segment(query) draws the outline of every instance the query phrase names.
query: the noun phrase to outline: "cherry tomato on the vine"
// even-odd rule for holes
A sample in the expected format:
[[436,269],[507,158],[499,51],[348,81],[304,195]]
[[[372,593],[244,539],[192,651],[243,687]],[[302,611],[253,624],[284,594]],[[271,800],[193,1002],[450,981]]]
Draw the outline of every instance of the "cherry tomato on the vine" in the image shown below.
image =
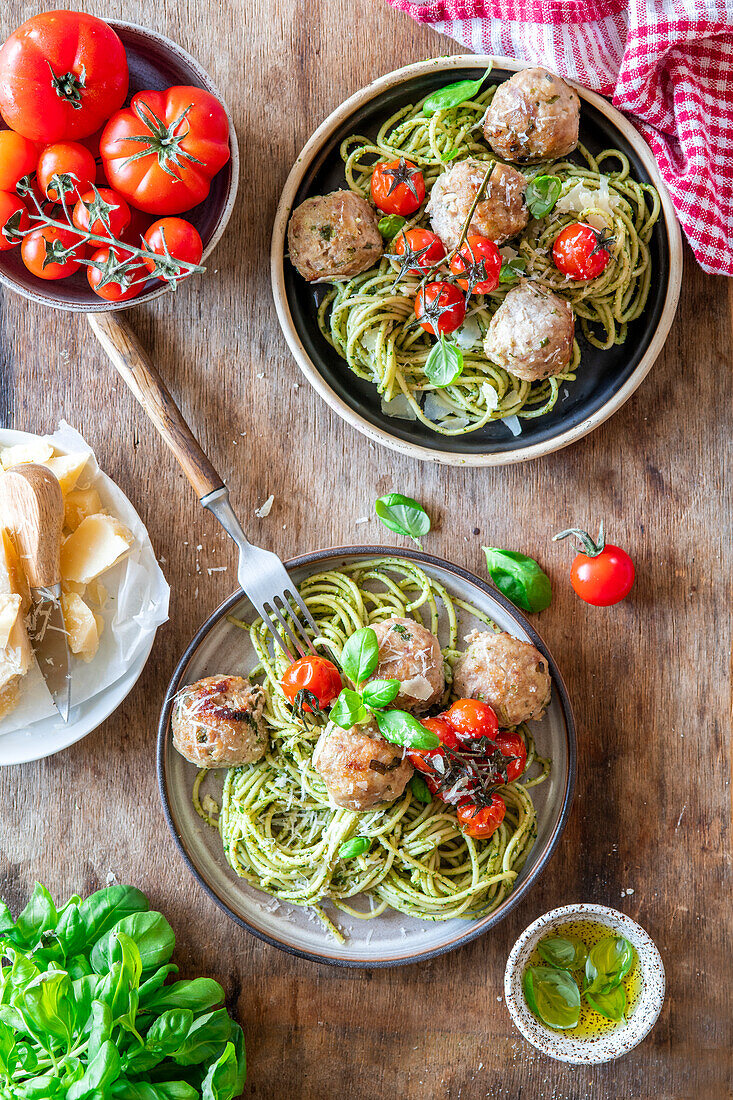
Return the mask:
[[612,244],[614,239],[606,233],[584,223],[573,223],[562,230],[555,239],[553,246],[553,260],[558,270],[574,280],[589,280],[598,277],[606,268],[611,258],[606,246]]
[[66,202],[70,208],[89,190],[96,177],[96,165],[93,155],[85,146],[75,142],[59,142],[45,147],[39,157],[37,171],[39,186],[47,197],[53,201],[61,201],[56,187],[52,186],[53,177],[67,174],[73,176],[73,188],[66,196]]
[[577,537],[583,549],[576,556],[571,567],[571,583],[577,595],[585,602],[595,606],[611,606],[623,600],[631,590],[635,577],[635,569],[631,558],[622,548],[605,542],[602,523],[598,539],[594,541],[587,532],[580,529],[569,529],[553,537],[557,540],[570,536]]
[[30,222],[27,210],[23,202],[17,195],[4,191],[0,191],[0,251],[7,251],[18,246],[21,242],[20,238],[14,237],[4,231],[4,227],[16,214],[20,213],[18,228],[21,232],[30,228]]
[[450,333],[459,328],[465,317],[465,303],[463,294],[456,286],[443,282],[431,282],[420,290],[415,301],[415,315],[422,328],[430,334],[436,336]]
[[0,191],[14,191],[19,180],[35,170],[38,159],[38,150],[36,144],[23,136],[11,130],[1,130],[0,135]]
[[455,750],[459,749],[459,741],[456,731],[444,714],[433,718],[425,718],[421,719],[421,724],[436,734],[442,744],[450,749]]
[[101,298],[114,302],[131,300],[143,292],[149,276],[148,268],[133,254],[119,246],[99,248],[90,258],[92,266],[87,267],[87,276],[90,287]]
[[[343,686],[340,672],[332,662],[325,658],[311,654],[296,661],[287,668],[281,682],[283,693],[291,704],[296,704],[299,692],[308,692],[316,698],[318,707],[323,709],[331,704],[341,692]],[[301,696],[300,709],[312,713],[314,708]]]
[[[161,219],[153,223],[144,235],[147,249],[163,258],[169,256],[176,260],[198,265],[202,259],[203,245],[199,233],[191,223],[181,218],[170,217]],[[170,274],[174,276],[184,276],[188,273],[184,267],[168,261],[166,266],[170,267]],[[155,271],[155,261],[146,259],[145,262],[151,271]]]
[[501,824],[505,816],[506,808],[504,801],[499,795],[493,793],[489,805],[478,805],[472,802],[459,807],[457,813],[462,831],[468,836],[478,839],[488,839]]
[[497,288],[502,264],[502,257],[495,243],[487,237],[471,234],[458,253],[452,258],[450,266],[453,273],[459,275],[466,273],[469,279],[458,279],[458,284],[466,292],[471,284],[471,292],[477,294],[488,294]]
[[494,710],[487,704],[477,699],[457,699],[445,713],[444,717],[456,731],[459,738],[468,739],[487,738],[494,741],[498,728],[498,721]]
[[[504,756],[511,758],[506,765],[507,782],[513,782],[521,776],[526,766],[527,752],[525,743],[520,734],[515,731],[499,731],[494,738],[495,743],[500,749]],[[502,781],[502,776],[496,774],[495,781]]]
[[80,197],[73,210],[73,223],[79,229],[96,235],[120,238],[129,225],[131,217],[130,209],[126,201],[111,188],[99,188],[96,193],[92,190],[85,191]]
[[398,160],[376,164],[371,179],[371,196],[376,206],[385,213],[408,216],[417,211],[424,200],[426,192],[423,175],[414,163],[402,157]]
[[446,253],[443,243],[437,235],[426,229],[420,227],[416,227],[399,233],[394,243],[394,252],[398,255],[409,259],[414,259],[414,264],[405,268],[409,273],[421,275],[428,271],[432,266],[440,263],[445,257]]
[[44,226],[33,231],[24,237],[21,247],[21,255],[26,268],[37,277],[46,280],[62,279],[75,273],[81,265],[74,257],[84,253],[84,243],[74,232],[50,226]]

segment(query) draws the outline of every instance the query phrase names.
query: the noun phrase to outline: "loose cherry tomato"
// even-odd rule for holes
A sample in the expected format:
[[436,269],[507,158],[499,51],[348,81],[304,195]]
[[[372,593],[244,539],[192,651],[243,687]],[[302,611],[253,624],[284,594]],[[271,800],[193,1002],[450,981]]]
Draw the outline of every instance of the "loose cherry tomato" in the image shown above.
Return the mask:
[[420,290],[415,301],[415,315],[422,328],[431,335],[442,335],[455,331],[463,322],[465,315],[465,304],[464,297],[456,286],[443,282],[431,282]]
[[371,179],[371,196],[376,206],[385,213],[408,216],[416,212],[424,200],[426,192],[422,173],[415,164],[402,157],[398,160],[376,164]]
[[[515,731],[499,731],[494,738],[495,743],[500,749],[504,756],[511,758],[506,766],[507,782],[512,782],[519,778],[524,771],[526,765],[527,751],[525,743],[520,734]],[[501,781],[503,777],[498,774],[494,777],[497,782]]]
[[589,280],[598,277],[605,269],[611,258],[606,246],[612,244],[614,239],[606,233],[584,223],[573,223],[562,230],[555,239],[553,246],[553,260],[559,271],[575,280]]
[[432,266],[441,262],[446,257],[445,249],[439,237],[427,229],[417,227],[400,233],[395,242],[395,253],[400,256],[405,257],[407,262],[414,259],[414,264],[405,268],[408,273],[422,275]]
[[502,263],[502,258],[496,244],[487,237],[472,234],[468,236],[467,241],[451,261],[450,267],[454,274],[459,275],[465,272],[470,277],[466,279],[458,279],[458,284],[466,292],[471,286],[471,292],[477,294],[486,294],[492,292],[499,284],[499,279]]
[[571,566],[571,583],[577,595],[585,602],[595,606],[611,606],[623,600],[631,590],[635,577],[635,568],[629,555],[617,546],[605,543],[602,524],[598,538],[595,542],[586,531],[579,529],[571,529],[556,535],[555,540],[571,536],[578,537],[584,551],[577,554]]
[[[153,223],[145,234],[145,241],[148,249],[161,257],[165,266],[172,277],[184,277],[188,272],[178,264],[162,258],[169,256],[174,260],[180,260],[193,264],[200,264],[203,252],[203,245],[199,233],[191,223],[183,219],[173,217],[161,219]],[[156,265],[154,260],[144,260],[150,271],[155,271]]]
[[90,256],[91,265],[87,269],[87,276],[90,287],[101,298],[114,302],[131,300],[143,292],[149,276],[148,270],[141,260],[120,246],[100,248]]
[[478,839],[488,839],[501,824],[505,816],[506,808],[504,801],[499,795],[493,794],[489,804],[483,806],[471,803],[458,807],[457,814],[463,832],[468,836]]
[[488,738],[494,741],[498,728],[498,721],[494,710],[487,704],[475,699],[460,699],[453,703],[445,713],[444,717],[456,731],[460,739],[469,739]]
[[96,165],[93,155],[85,146],[75,142],[61,142],[44,147],[39,158],[37,169],[39,185],[47,197],[53,201],[61,201],[56,187],[50,186],[54,176],[66,174],[73,176],[73,190],[67,193],[67,204],[71,206],[80,200],[82,195],[89,191],[96,176]]
[[62,279],[75,273],[81,265],[73,256],[83,254],[84,242],[72,231],[46,226],[35,230],[24,237],[21,247],[21,255],[26,268],[37,277],[46,280]]
[[18,228],[21,232],[30,228],[30,222],[27,210],[21,199],[16,195],[0,190],[0,251],[7,251],[18,246],[21,242],[20,238],[14,238],[4,231],[4,227],[16,214],[21,213]]
[[314,707],[307,702],[307,697],[299,694],[306,691],[316,698],[318,707],[323,710],[334,701],[342,690],[342,681],[340,672],[332,662],[320,656],[306,656],[296,661],[288,667],[281,681],[282,690],[291,705],[298,705],[304,711],[313,712]]
[[38,159],[38,150],[36,144],[23,136],[11,130],[0,130],[0,190],[9,192],[14,191],[19,180],[35,170]]
[[96,193],[92,190],[85,191],[80,197],[73,210],[73,224],[81,230],[102,236],[109,236],[120,238],[129,225],[131,217],[130,209],[126,201],[110,188],[99,188]]

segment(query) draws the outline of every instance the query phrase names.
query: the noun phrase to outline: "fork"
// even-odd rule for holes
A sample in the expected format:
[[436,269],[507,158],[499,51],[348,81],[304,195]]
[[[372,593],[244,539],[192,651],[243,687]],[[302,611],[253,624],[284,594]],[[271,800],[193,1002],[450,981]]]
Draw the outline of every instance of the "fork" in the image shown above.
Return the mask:
[[307,628],[316,636],[320,631],[278,555],[249,543],[231,505],[228,489],[191,431],[161,377],[137,338],[126,323],[108,312],[87,314],[90,326],[114,365],[178,461],[204,507],[214,515],[238,548],[238,582],[266,626],[290,660],[317,652]]

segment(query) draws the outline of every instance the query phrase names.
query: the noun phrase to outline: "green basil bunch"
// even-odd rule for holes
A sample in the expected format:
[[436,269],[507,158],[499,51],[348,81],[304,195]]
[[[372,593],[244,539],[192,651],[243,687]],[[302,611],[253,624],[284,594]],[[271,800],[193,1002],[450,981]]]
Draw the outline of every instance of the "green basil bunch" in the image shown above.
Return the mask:
[[583,999],[594,1010],[604,1017],[616,1023],[626,1020],[627,996],[622,983],[632,969],[635,959],[634,947],[627,939],[617,936],[607,936],[588,950],[579,937],[554,935],[539,941],[538,952],[547,965],[528,967],[523,978],[523,989],[528,1008],[552,1029],[571,1029],[578,1025]]
[[59,910],[45,887],[37,883],[28,904],[15,921],[4,901],[0,905],[0,1096],[13,1100],[223,1100],[240,1097],[247,1076],[243,1032],[227,1013],[222,985],[208,977],[164,984],[179,969],[169,961],[175,945],[174,933],[163,914],[151,910],[145,894],[131,886],[117,885],[99,891],[83,900],[76,894]]

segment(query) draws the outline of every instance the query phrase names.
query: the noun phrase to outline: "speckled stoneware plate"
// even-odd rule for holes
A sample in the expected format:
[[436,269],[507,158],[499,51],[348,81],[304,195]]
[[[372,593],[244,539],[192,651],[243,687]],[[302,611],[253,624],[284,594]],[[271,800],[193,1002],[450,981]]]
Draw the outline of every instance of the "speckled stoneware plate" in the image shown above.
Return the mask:
[[[627,915],[615,909],[593,903],[576,903],[552,910],[539,918],[525,930],[516,942],[509,956],[505,973],[505,1001],[515,1024],[530,1043],[555,1059],[578,1065],[590,1065],[608,1062],[626,1054],[646,1038],[659,1017],[665,997],[665,971],[659,951],[647,932]],[[612,1031],[593,1039],[577,1038],[547,1027],[527,1008],[522,989],[523,974],[539,940],[562,925],[575,920],[587,920],[601,924],[627,939],[637,952],[642,974],[641,994],[627,1021]]]
[[[191,791],[197,772],[173,747],[169,724],[174,696],[181,686],[208,675],[223,672],[246,674],[257,663],[246,634],[226,620],[229,613],[252,622],[254,616],[247,598],[236,592],[203,625],[186,650],[172,678],[161,715],[158,738],[158,774],[161,795],[169,827],[190,871],[216,904],[245,929],[281,949],[311,960],[352,967],[377,967],[401,965],[447,952],[481,935],[504,918],[530,890],[549,861],[567,821],[573,794],[576,764],[575,729],[569,699],[557,667],[532,625],[499,593],[467,571],[422,553],[369,546],[326,550],[300,557],[285,564],[297,584],[309,575],[375,557],[403,558],[417,563],[452,593],[487,613],[502,628],[523,639],[532,641],[548,659],[553,685],[551,704],[544,719],[532,726],[539,753],[553,757],[551,777],[532,791],[538,813],[538,836],[512,893],[494,913],[475,921],[424,922],[390,910],[371,921],[350,920],[337,910],[335,920],[349,937],[344,945],[338,943],[316,917],[293,905],[278,902],[240,880],[225,861],[218,832],[205,824],[192,806]],[[475,625],[467,614],[460,619],[460,638]],[[223,771],[213,793],[221,789]]]
[[[148,89],[158,90],[175,85],[190,85],[203,88],[218,98],[226,108],[222,95],[205,70],[184,49],[168,38],[148,28],[112,19],[105,19],[122,40],[127,54],[130,80],[127,104],[135,92]],[[50,282],[35,277],[25,268],[18,248],[0,253],[0,283],[32,300],[64,310],[83,312],[101,312],[130,308],[169,292],[171,287],[158,281],[150,281],[150,288],[132,301],[111,302],[98,297],[89,286],[85,267],[67,279]],[[228,112],[231,159],[212,180],[210,194],[204,202],[180,216],[192,223],[200,233],[204,247],[202,262],[206,260],[222,236],[231,215],[236,197],[239,174],[238,138]]]
[[484,55],[459,55],[422,61],[386,75],[346,100],[321,124],[301,152],[287,180],[276,215],[271,247],[271,279],[278,318],[292,353],[309,382],[339,416],[373,440],[412,457],[454,465],[504,465],[553,452],[585,436],[618,410],[638,387],[662,349],[677,309],[682,269],[681,235],[674,209],[649,147],[629,122],[601,96],[574,85],[581,99],[580,139],[593,153],[614,145],[629,157],[635,179],[654,184],[661,194],[662,211],[652,236],[651,251],[654,274],[649,299],[642,317],[629,325],[627,342],[602,352],[581,340],[582,362],[575,382],[563,388],[560,401],[546,416],[522,421],[522,433],[517,437],[500,421],[463,436],[443,437],[419,423],[394,418],[382,413],[376,386],[355,376],[319,331],[316,314],[323,287],[309,287],[286,259],[287,226],[292,210],[310,195],[323,194],[346,185],[338,146],[351,132],[373,137],[385,120],[402,107],[455,80],[474,79],[492,63],[491,82],[501,82],[526,65],[518,60]]

